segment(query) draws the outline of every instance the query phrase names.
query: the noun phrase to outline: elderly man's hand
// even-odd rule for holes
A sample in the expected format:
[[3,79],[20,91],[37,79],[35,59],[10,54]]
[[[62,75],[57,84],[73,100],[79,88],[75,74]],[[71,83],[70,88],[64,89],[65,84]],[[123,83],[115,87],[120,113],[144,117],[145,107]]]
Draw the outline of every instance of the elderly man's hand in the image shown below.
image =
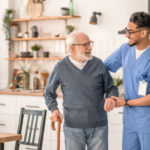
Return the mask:
[[114,109],[116,105],[116,101],[112,98],[107,98],[104,105],[104,110],[108,112],[109,112]]
[[52,122],[57,122],[58,120],[58,116],[61,120],[61,123],[63,119],[62,115],[58,109],[57,109],[55,110],[54,110],[50,118]]
[[116,100],[116,106],[114,107],[121,107],[125,106],[125,100],[119,97],[113,96],[110,97]]

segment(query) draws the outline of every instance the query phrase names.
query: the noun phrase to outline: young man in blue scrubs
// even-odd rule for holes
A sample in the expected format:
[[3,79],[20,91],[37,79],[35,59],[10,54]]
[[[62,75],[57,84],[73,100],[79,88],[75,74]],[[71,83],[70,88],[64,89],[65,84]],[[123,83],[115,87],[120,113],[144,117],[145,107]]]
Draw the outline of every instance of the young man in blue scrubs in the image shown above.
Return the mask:
[[[113,97],[116,101],[116,107],[120,107],[124,106],[123,126],[124,124],[123,133],[123,150],[150,150],[150,41],[149,37],[150,29],[150,15],[144,12],[135,12],[130,18],[126,28],[126,36],[129,40],[129,42],[124,44],[119,48],[110,56],[106,59],[104,63],[108,70],[115,72],[121,67],[123,68],[124,87],[125,91],[125,99],[117,97]],[[107,100],[104,107],[106,111],[109,107]]]

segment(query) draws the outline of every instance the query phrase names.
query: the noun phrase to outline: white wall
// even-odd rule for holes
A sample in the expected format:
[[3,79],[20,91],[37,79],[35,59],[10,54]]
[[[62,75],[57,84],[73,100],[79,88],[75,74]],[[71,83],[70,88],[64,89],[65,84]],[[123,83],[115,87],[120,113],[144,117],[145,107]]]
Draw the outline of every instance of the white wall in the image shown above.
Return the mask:
[[1,32],[0,37],[0,89],[3,88],[5,88],[8,84],[7,80],[8,78],[8,62],[5,60],[4,60],[7,56],[8,58],[7,43],[5,40],[5,36],[2,30],[2,20],[4,15],[5,9],[9,7],[8,0],[4,0],[6,1],[0,1],[0,21],[1,19],[0,24],[0,34]]
[[6,9],[11,9],[9,8],[13,9],[15,5],[14,4],[13,0],[6,0],[4,1],[0,1],[0,21],[1,19],[0,24],[0,34],[1,32],[0,37],[0,89],[4,89],[5,88],[8,86],[8,80],[9,76],[13,76],[10,74],[9,73],[9,64],[7,60],[4,59],[8,57],[8,50],[7,41],[5,39],[5,35],[2,29],[3,22],[2,22],[5,12]]
[[[148,0],[90,0],[74,0],[75,11],[75,15],[80,15],[82,19],[73,20],[69,20],[69,24],[75,25],[77,30],[85,31],[95,43],[93,49],[93,54],[99,57],[103,60],[113,52],[119,45],[128,40],[122,35],[117,34],[118,30],[122,30],[127,24],[129,18],[132,13],[136,11],[148,11]],[[60,15],[60,7],[69,7],[69,0],[46,0],[44,4],[44,11],[43,15],[50,16],[56,16]],[[30,27],[35,24],[39,27],[39,31],[50,32],[53,34],[57,32],[61,32],[64,27],[63,21],[53,21],[51,20],[46,23],[41,23],[34,22],[29,24]],[[0,36],[1,43],[0,58],[1,63],[0,64],[0,83],[7,81],[7,62],[3,59],[7,54],[7,47],[4,42],[3,33]],[[27,0],[5,0],[1,6],[0,4],[0,19],[2,19],[2,12],[8,4],[3,5],[8,1],[12,3],[14,8],[16,11],[16,17],[20,17],[25,16],[24,12]],[[50,41],[41,42],[45,47],[44,48],[49,50],[56,49],[59,51],[63,49],[63,43],[55,41],[57,42],[51,43]],[[89,25],[89,21],[93,11],[97,11],[102,12],[102,16],[99,17],[99,25]],[[5,70],[1,68],[5,68]],[[1,88],[2,83],[0,87]],[[0,29],[1,31],[1,26]]]

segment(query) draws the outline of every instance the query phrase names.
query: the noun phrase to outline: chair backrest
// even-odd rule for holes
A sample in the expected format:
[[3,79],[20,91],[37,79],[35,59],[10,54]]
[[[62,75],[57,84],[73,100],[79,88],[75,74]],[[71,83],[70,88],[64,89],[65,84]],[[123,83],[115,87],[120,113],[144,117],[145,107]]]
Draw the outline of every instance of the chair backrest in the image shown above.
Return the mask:
[[33,146],[37,148],[37,150],[42,150],[42,147],[44,132],[46,117],[46,115],[47,111],[45,110],[42,111],[38,110],[31,110],[23,108],[21,108],[20,116],[19,121],[18,129],[17,134],[22,134],[23,140],[21,141],[17,141],[15,145],[15,150],[19,150],[20,144]]

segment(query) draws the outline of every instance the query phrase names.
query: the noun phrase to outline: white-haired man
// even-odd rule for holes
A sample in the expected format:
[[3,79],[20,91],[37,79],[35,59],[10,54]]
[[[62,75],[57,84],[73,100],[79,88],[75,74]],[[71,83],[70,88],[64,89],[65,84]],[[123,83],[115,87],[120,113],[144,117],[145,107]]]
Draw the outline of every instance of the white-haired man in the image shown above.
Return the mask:
[[70,55],[65,57],[64,59],[57,63],[48,80],[47,85],[45,89],[44,95],[47,107],[52,112],[51,121],[56,122],[58,117],[63,118],[57,106],[56,98],[57,98],[56,90],[59,85],[61,85],[63,96],[64,118],[64,124],[65,144],[66,150],[85,150],[86,145],[89,150],[108,150],[108,137],[107,114],[104,110],[104,93],[106,93],[107,100],[111,103],[108,109],[110,110],[115,106],[115,101],[109,97],[113,95],[118,95],[118,90],[113,84],[112,78],[107,70],[101,60],[91,55],[92,47],[93,43],[85,33],[79,32],[72,32],[67,39],[67,43],[70,51]]

